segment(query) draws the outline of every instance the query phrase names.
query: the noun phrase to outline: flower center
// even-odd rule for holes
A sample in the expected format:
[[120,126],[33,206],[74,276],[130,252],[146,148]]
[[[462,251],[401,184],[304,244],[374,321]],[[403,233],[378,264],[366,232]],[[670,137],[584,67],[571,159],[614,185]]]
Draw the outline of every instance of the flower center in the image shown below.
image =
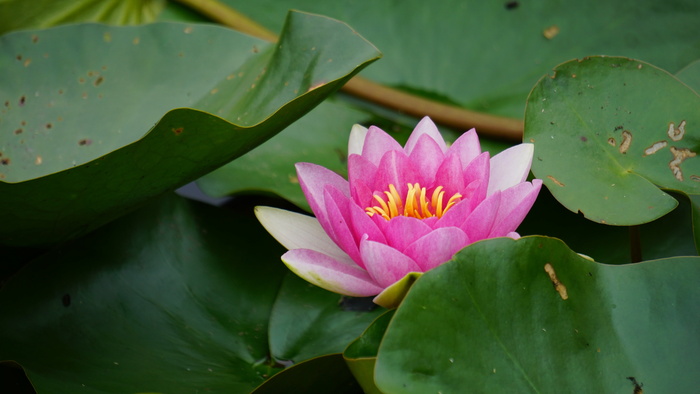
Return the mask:
[[460,201],[462,194],[456,193],[443,205],[445,193],[442,186],[438,186],[433,192],[430,201],[427,197],[427,191],[425,187],[421,188],[418,183],[412,184],[408,183],[405,205],[401,197],[393,184],[389,184],[389,191],[384,191],[386,199],[379,194],[375,194],[373,197],[379,204],[378,206],[368,207],[365,210],[370,217],[377,213],[387,220],[401,215],[423,219],[431,217],[441,217],[455,204]]

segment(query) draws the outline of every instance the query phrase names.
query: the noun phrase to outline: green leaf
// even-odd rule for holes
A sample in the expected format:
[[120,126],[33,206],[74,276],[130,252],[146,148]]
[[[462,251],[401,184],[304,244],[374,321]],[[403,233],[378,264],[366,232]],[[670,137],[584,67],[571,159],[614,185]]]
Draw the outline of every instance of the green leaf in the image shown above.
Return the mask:
[[[22,366],[39,393],[99,392],[104,393],[144,392],[188,393],[207,390],[211,392],[249,392],[292,361],[300,362],[312,357],[342,351],[350,341],[358,336],[381,310],[370,312],[349,309],[346,302],[338,306],[339,296],[317,289],[302,289],[279,260],[283,250],[249,214],[234,213],[173,197],[158,200],[140,210],[34,260],[0,291],[0,360],[14,360]],[[311,380],[321,369],[294,369]]]
[[19,0],[1,0],[0,5],[0,35],[13,30],[44,28],[65,24],[89,21],[123,25],[132,25],[153,22],[162,11],[166,3],[165,0],[36,0],[29,1]]
[[254,394],[275,394],[292,392],[297,393],[320,393],[353,394],[362,391],[339,353],[315,358],[293,366],[277,374],[253,391]]
[[[696,91],[700,91],[700,60],[697,60],[681,70],[675,76]],[[696,250],[700,251],[700,195],[692,194],[687,196],[691,202],[692,212],[693,231]]]
[[548,393],[575,392],[587,393],[632,392],[634,387],[628,377],[633,377],[651,391],[668,392],[693,392],[700,382],[694,368],[700,361],[700,340],[696,332],[700,319],[695,311],[700,300],[700,290],[695,280],[700,274],[700,258],[675,258],[628,265],[603,265],[577,255],[556,238],[526,237],[516,240],[501,238],[474,243],[458,253],[453,260],[423,275],[414,285],[392,320],[380,346],[375,373],[376,385],[384,392],[398,393],[453,392],[489,392]]
[[359,383],[362,387],[364,392],[368,394],[381,393],[377,388],[374,382],[374,371],[378,350],[386,330],[394,315],[395,310],[389,310],[380,316],[354,341],[347,347],[343,355],[348,366]]
[[335,294],[308,283],[289,271],[283,282],[274,305],[270,319],[271,326],[269,336],[271,354],[280,362],[297,362],[328,354],[339,353],[380,314],[385,310],[378,308],[368,299],[356,299]]
[[691,88],[697,92],[700,88],[700,60],[696,60],[685,67],[676,73],[675,76]]
[[379,55],[375,48],[342,23],[323,17],[291,12],[280,45],[274,45],[215,26],[165,23],[136,27],[111,27],[92,24],[61,27],[48,30],[12,33],[0,38],[0,106],[0,164],[0,245],[43,245],[83,234],[133,209],[149,199],[187,183],[245,153],[302,116]]
[[330,169],[341,174],[347,174],[347,148],[349,132],[354,123],[366,116],[363,112],[341,104],[336,100],[327,100],[272,139],[239,159],[228,164],[199,179],[196,184],[208,195],[218,197],[254,190],[269,192],[282,196],[299,206],[308,209],[308,205],[299,185],[294,164],[298,162],[312,162]]
[[588,219],[601,223],[616,225],[634,225],[649,222],[664,215],[676,207],[677,201],[657,187],[693,194],[700,193],[700,161],[695,157],[700,141],[696,128],[700,123],[700,96],[667,72],[642,61],[616,57],[592,57],[568,62],[556,67],[551,75],[543,77],[533,89],[528,100],[525,125],[525,140],[536,143],[532,169],[535,176],[542,179],[557,200],[574,212],[581,211]]
[[275,372],[268,357],[267,335],[269,315],[286,270],[279,260],[282,248],[272,242],[255,219],[171,197],[156,202],[81,239],[41,257],[25,268],[0,290],[0,360],[14,360],[23,366],[38,393],[61,393],[190,392],[207,389],[216,392],[248,392]]

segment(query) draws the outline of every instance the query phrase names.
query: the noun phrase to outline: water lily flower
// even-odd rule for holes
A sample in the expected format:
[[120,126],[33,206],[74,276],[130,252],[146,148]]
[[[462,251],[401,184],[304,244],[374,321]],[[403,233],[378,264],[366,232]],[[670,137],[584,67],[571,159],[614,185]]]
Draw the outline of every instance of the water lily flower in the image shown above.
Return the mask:
[[527,182],[533,155],[533,144],[520,144],[507,149],[491,158],[488,152],[482,152],[475,129],[462,134],[449,148],[432,121],[427,116],[418,123],[404,147],[382,130],[374,126],[367,129],[358,125],[352,128],[348,151],[348,180],[321,166],[309,163],[296,163],[298,179],[315,217],[268,207],[256,207],[256,215],[262,224],[288,251],[282,257],[283,262],[300,277],[327,290],[350,296],[376,296],[411,272],[425,272],[449,260],[457,251],[474,242],[493,237],[520,237],[515,231],[532,206],[543,182],[538,179]]

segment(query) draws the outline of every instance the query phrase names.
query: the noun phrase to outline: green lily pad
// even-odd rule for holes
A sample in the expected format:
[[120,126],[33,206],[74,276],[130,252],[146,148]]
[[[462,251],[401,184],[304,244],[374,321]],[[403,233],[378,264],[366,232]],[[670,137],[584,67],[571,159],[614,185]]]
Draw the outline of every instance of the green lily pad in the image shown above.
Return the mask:
[[700,257],[674,258],[627,265],[603,265],[576,254],[557,239],[542,237],[525,237],[515,241],[504,237],[472,244],[457,254],[453,260],[424,274],[414,285],[393,318],[380,345],[375,372],[376,385],[385,393],[463,392],[466,387],[472,392],[560,393],[565,392],[600,393],[632,393],[635,387],[630,377],[650,392],[694,392],[700,381],[695,371],[700,359],[700,338],[696,332],[700,319],[696,311],[700,296],[696,278],[700,275]]
[[0,34],[14,30],[44,28],[64,24],[88,21],[96,21],[112,24],[129,25],[153,22],[164,9],[166,4],[166,0],[34,0],[30,1],[18,0],[5,0],[0,3]]
[[[299,162],[313,162],[342,174],[347,174],[347,147],[350,130],[353,124],[364,116],[360,110],[351,108],[341,104],[335,99],[325,101],[312,111],[280,133],[275,138],[268,141],[238,160],[229,163],[197,180],[197,184],[208,196],[221,197],[242,192],[259,191],[271,192],[286,198],[297,205],[309,209],[297,178],[294,163]],[[296,146],[299,149],[289,149]]]
[[379,315],[383,313],[385,309],[379,308],[368,299],[355,299],[338,295],[310,284],[289,271],[280,289],[270,317],[269,346],[273,355],[282,363],[297,362],[328,354],[341,353],[349,343]]
[[696,91],[700,90],[700,60],[696,60],[685,67],[674,75],[687,85]]
[[376,359],[379,347],[389,324],[394,316],[395,310],[389,310],[375,320],[356,340],[349,344],[343,354],[346,362],[353,375],[361,386],[366,394],[370,394],[381,393],[376,386],[374,382],[374,370],[376,363]]
[[[697,60],[681,70],[675,76],[697,92],[700,91],[700,60]],[[696,194],[689,194],[688,197],[691,203],[692,209],[692,215],[693,231],[696,250],[700,251],[700,195]]]
[[0,38],[0,130],[0,245],[42,245],[81,235],[144,203],[149,199],[191,181],[245,153],[302,116],[379,55],[376,49],[344,24],[327,18],[301,13],[291,13],[279,45],[270,44],[217,26],[164,23],[135,27],[112,27],[94,24],[74,25],[45,30],[11,33]]
[[[351,339],[357,337],[379,312],[350,311],[329,307],[329,300],[339,301],[337,294],[309,292],[299,295],[287,294],[294,288],[284,277],[290,274],[280,260],[283,250],[250,215],[230,212],[172,196],[155,202],[92,233],[58,248],[30,263],[0,291],[0,360],[12,360],[20,364],[38,393],[115,393],[138,392],[187,393],[199,391],[220,392],[249,392],[289,364],[277,361],[302,362],[307,355],[325,355],[329,349],[343,349]],[[290,349],[268,340],[288,328],[288,321],[279,318],[304,309],[304,314],[297,314],[294,344],[299,351],[290,356]],[[306,302],[289,311],[274,311],[299,299]]]
[[314,358],[286,369],[275,375],[253,391],[253,394],[276,394],[292,392],[301,393],[324,393],[345,394],[355,394],[362,391],[353,377],[340,354],[332,354],[326,356]]
[[[14,360],[22,366],[38,393],[73,393],[81,391],[98,393],[151,392],[189,392],[206,389],[233,392],[249,391],[277,371],[268,359],[267,332],[269,315],[286,270],[279,260],[282,249],[268,240],[263,229],[253,219],[224,213],[220,210],[172,197],[158,200],[136,212],[33,262],[0,291],[0,360]],[[254,270],[249,261],[257,262]]]
[[601,223],[616,225],[634,225],[649,222],[664,215],[676,207],[678,201],[658,188],[674,190],[689,194],[700,194],[700,159],[695,157],[700,145],[700,112],[700,96],[673,76],[658,68],[640,61],[616,57],[593,57],[568,62],[556,67],[551,75],[543,77],[530,94],[526,111],[525,140],[536,144],[532,170],[535,176],[542,179],[557,200],[573,212],[582,212],[586,218]]

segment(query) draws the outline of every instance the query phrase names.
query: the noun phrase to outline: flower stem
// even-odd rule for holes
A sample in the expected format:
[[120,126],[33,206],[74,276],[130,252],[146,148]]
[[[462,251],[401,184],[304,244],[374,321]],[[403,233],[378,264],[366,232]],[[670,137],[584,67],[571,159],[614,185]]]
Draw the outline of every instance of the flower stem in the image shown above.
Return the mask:
[[[524,125],[523,120],[496,116],[442,103],[420,97],[392,88],[382,85],[356,75],[341,88],[346,92],[364,100],[417,117],[429,116],[437,123],[460,130],[467,130],[473,127],[477,129],[481,135],[485,135],[495,138],[514,141],[518,141],[522,139]],[[274,33],[242,14],[216,0],[174,0],[184,5],[191,8],[214,21],[247,34],[272,42],[276,41],[277,37]]]

